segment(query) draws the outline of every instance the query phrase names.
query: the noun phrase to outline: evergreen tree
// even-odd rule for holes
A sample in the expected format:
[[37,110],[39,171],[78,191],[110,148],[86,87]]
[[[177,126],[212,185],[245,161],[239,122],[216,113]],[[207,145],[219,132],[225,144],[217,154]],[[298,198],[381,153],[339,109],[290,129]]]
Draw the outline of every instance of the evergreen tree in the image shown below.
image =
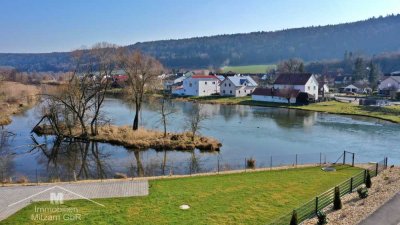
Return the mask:
[[380,71],[379,65],[376,64],[371,61],[369,64],[369,67],[368,80],[371,86],[375,86],[379,77]]
[[354,61],[353,76],[354,80],[356,81],[364,79],[366,74],[365,71],[365,66],[364,61],[361,57],[357,57],[359,58],[356,58],[355,63]]

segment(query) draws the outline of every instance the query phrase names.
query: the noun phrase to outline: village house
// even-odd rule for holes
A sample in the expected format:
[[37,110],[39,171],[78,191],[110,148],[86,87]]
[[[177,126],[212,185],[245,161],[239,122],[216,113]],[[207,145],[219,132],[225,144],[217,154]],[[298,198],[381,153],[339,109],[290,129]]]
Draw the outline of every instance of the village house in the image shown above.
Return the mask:
[[387,96],[395,96],[396,94],[396,93],[400,92],[400,76],[390,76],[384,80],[379,84],[378,88],[379,94]]
[[273,85],[274,90],[275,89],[286,89],[299,90],[300,92],[304,92],[309,94],[310,96],[316,100],[318,99],[318,95],[319,85],[317,80],[313,74],[309,73],[283,73],[278,76]]
[[345,87],[339,88],[339,92],[344,93],[352,93],[367,94],[372,92],[372,90],[367,84],[363,83],[364,84],[358,83],[360,84],[352,84]]
[[240,97],[249,95],[254,91],[257,86],[257,83],[249,76],[227,76],[222,82],[220,86],[220,94],[223,96],[231,96]]
[[190,77],[189,77],[184,80],[183,81],[183,85],[177,89],[175,90],[175,94],[178,93],[181,95],[194,96],[207,96],[215,94],[219,94],[220,90],[220,81],[216,76],[212,75],[194,75]]
[[252,100],[257,101],[261,101],[279,103],[287,103],[294,104],[297,102],[297,98],[300,92],[299,90],[289,89],[285,89],[265,88],[256,88],[253,93],[252,96]]

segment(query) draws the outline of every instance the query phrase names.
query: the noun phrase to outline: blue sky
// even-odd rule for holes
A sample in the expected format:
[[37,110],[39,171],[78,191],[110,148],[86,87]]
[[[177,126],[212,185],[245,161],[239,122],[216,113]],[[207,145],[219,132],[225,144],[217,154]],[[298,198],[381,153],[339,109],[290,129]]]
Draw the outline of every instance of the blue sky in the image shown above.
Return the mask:
[[268,31],[307,26],[333,24],[362,20],[375,16],[400,13],[400,0],[62,0],[0,0],[0,52],[13,52],[17,53],[67,51],[86,46],[102,41],[123,45],[146,41],[165,39],[173,39],[221,34],[242,33],[256,31]]

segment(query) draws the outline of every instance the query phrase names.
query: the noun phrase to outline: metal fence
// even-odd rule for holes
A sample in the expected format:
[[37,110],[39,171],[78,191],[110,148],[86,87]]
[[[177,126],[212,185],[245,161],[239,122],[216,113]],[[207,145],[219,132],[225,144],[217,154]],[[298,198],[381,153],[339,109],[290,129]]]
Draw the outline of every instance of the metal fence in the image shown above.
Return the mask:
[[[332,204],[333,205],[335,188],[332,188],[327,191],[317,196],[308,202],[295,209],[298,219],[298,223],[300,223],[315,216],[316,216],[317,212]],[[349,179],[343,182],[338,185],[340,192],[340,196],[343,196],[347,194],[351,193],[361,185],[365,183],[368,171],[369,171],[371,177],[375,177],[382,171],[387,168],[387,156],[381,161],[373,164],[366,169],[355,175]],[[268,224],[273,225],[285,225],[290,224],[293,212],[290,212]]]

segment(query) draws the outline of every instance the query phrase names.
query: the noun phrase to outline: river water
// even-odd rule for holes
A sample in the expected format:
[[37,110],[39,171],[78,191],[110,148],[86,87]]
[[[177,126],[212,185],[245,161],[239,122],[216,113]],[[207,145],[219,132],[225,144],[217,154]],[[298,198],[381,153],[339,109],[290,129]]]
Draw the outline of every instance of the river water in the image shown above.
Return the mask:
[[[203,104],[200,111],[208,117],[202,123],[200,131],[202,135],[215,137],[223,143],[220,153],[186,152],[173,151],[159,152],[151,149],[143,151],[128,150],[122,147],[101,143],[87,143],[59,140],[52,136],[44,137],[32,136],[42,148],[32,148],[33,142],[30,131],[38,120],[39,106],[13,118],[13,123],[5,127],[2,131],[0,160],[1,170],[0,178],[17,180],[25,175],[30,181],[66,180],[99,178],[111,178],[118,172],[133,176],[146,176],[168,174],[184,174],[244,168],[246,159],[252,158],[256,160],[257,167],[265,167],[289,164],[316,162],[333,162],[344,159],[339,157],[345,151],[354,152],[356,162],[380,161],[387,155],[390,164],[400,164],[400,125],[376,119],[354,116],[345,116],[289,109],[231,105]],[[121,100],[113,98],[107,98],[103,109],[104,115],[113,125],[131,125],[133,117],[133,107]],[[170,105],[176,110],[168,119],[168,131],[182,131],[186,129],[186,119],[195,103],[189,102],[174,102]],[[140,116],[141,126],[154,129],[162,129],[157,101],[145,103]],[[346,163],[351,156],[347,156]]]

